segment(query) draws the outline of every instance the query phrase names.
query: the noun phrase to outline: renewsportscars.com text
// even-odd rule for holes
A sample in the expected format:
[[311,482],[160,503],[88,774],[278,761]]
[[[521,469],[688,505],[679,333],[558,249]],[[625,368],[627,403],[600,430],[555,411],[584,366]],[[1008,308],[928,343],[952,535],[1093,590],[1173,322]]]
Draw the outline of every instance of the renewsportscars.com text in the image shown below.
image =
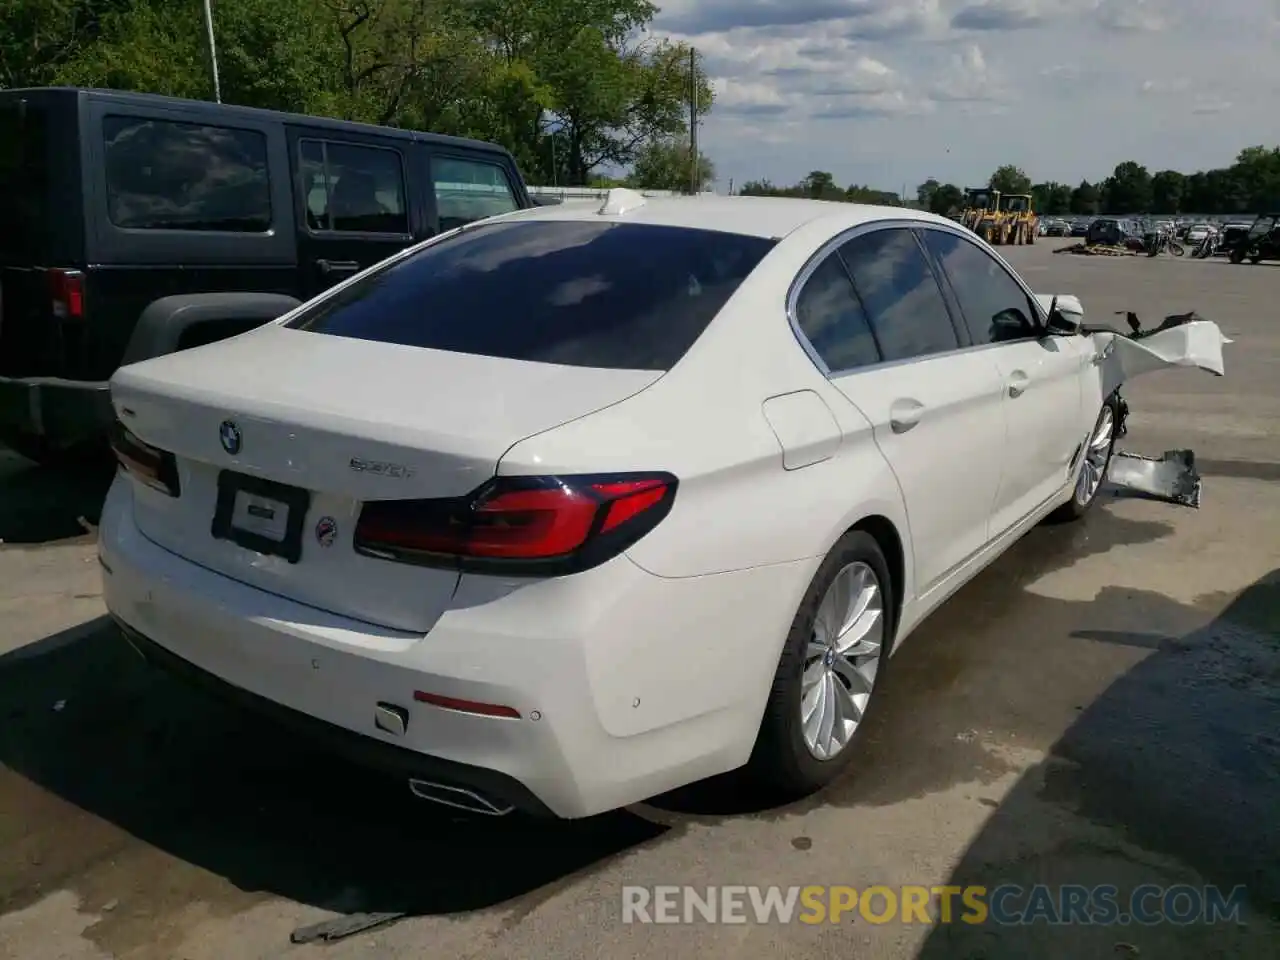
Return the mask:
[[921,924],[1020,925],[1040,923],[1055,925],[1199,924],[1238,923],[1247,897],[1243,885],[1227,892],[1215,887],[1141,885],[1125,893],[1113,885],[1037,885],[1030,887],[1008,884],[988,888],[984,886],[811,886],[625,886],[622,891],[623,923],[688,924],[692,923],[829,924],[852,922]]

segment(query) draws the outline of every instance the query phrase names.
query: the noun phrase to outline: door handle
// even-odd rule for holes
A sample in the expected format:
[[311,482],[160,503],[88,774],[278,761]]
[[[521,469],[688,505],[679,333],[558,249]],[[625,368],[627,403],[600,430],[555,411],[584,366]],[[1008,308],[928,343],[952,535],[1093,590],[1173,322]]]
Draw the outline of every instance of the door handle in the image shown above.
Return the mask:
[[893,402],[890,407],[890,426],[892,431],[899,434],[904,433],[916,426],[920,422],[926,407],[915,398],[901,398]]
[[326,259],[320,259],[316,261],[321,272],[326,275],[339,274],[354,274],[360,270],[360,264],[354,261],[333,261]]
[[1016,398],[1022,395],[1029,385],[1029,379],[1025,373],[1017,371],[1008,379],[1008,395],[1012,398]]

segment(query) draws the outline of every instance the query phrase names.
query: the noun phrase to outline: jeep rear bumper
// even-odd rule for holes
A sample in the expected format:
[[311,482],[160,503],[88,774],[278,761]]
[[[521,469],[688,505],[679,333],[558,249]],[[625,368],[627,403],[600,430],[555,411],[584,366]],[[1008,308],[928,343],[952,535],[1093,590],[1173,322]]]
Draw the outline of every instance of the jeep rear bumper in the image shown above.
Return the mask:
[[75,381],[56,378],[0,378],[0,445],[5,445],[14,438],[36,438],[54,449],[66,449],[104,438],[114,417],[107,381]]

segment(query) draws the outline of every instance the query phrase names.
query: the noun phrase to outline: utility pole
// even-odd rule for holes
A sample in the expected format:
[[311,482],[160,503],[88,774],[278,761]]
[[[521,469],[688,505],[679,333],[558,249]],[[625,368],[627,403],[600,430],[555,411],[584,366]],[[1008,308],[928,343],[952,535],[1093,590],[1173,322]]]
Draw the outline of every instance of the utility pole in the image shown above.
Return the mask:
[[222,103],[215,39],[211,0],[203,0],[204,17],[205,21],[215,98],[216,103]]
[[699,192],[700,184],[700,168],[697,133],[698,115],[698,89],[696,67],[696,50],[691,47],[689,55],[690,77],[690,145],[691,161],[690,188],[691,194],[695,195]]

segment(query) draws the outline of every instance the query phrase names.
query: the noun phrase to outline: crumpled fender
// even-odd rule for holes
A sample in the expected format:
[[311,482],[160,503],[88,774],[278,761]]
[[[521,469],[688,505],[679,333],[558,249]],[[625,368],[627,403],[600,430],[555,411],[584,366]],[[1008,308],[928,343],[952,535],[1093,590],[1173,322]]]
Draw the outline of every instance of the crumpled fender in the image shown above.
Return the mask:
[[1110,333],[1092,333],[1096,351],[1094,363],[1101,368],[1103,393],[1107,396],[1121,385],[1134,377],[1155,371],[1180,367],[1200,368],[1219,376],[1224,376],[1223,345],[1233,341],[1224,336],[1215,322],[1204,320],[1197,320],[1161,331],[1138,340]]

